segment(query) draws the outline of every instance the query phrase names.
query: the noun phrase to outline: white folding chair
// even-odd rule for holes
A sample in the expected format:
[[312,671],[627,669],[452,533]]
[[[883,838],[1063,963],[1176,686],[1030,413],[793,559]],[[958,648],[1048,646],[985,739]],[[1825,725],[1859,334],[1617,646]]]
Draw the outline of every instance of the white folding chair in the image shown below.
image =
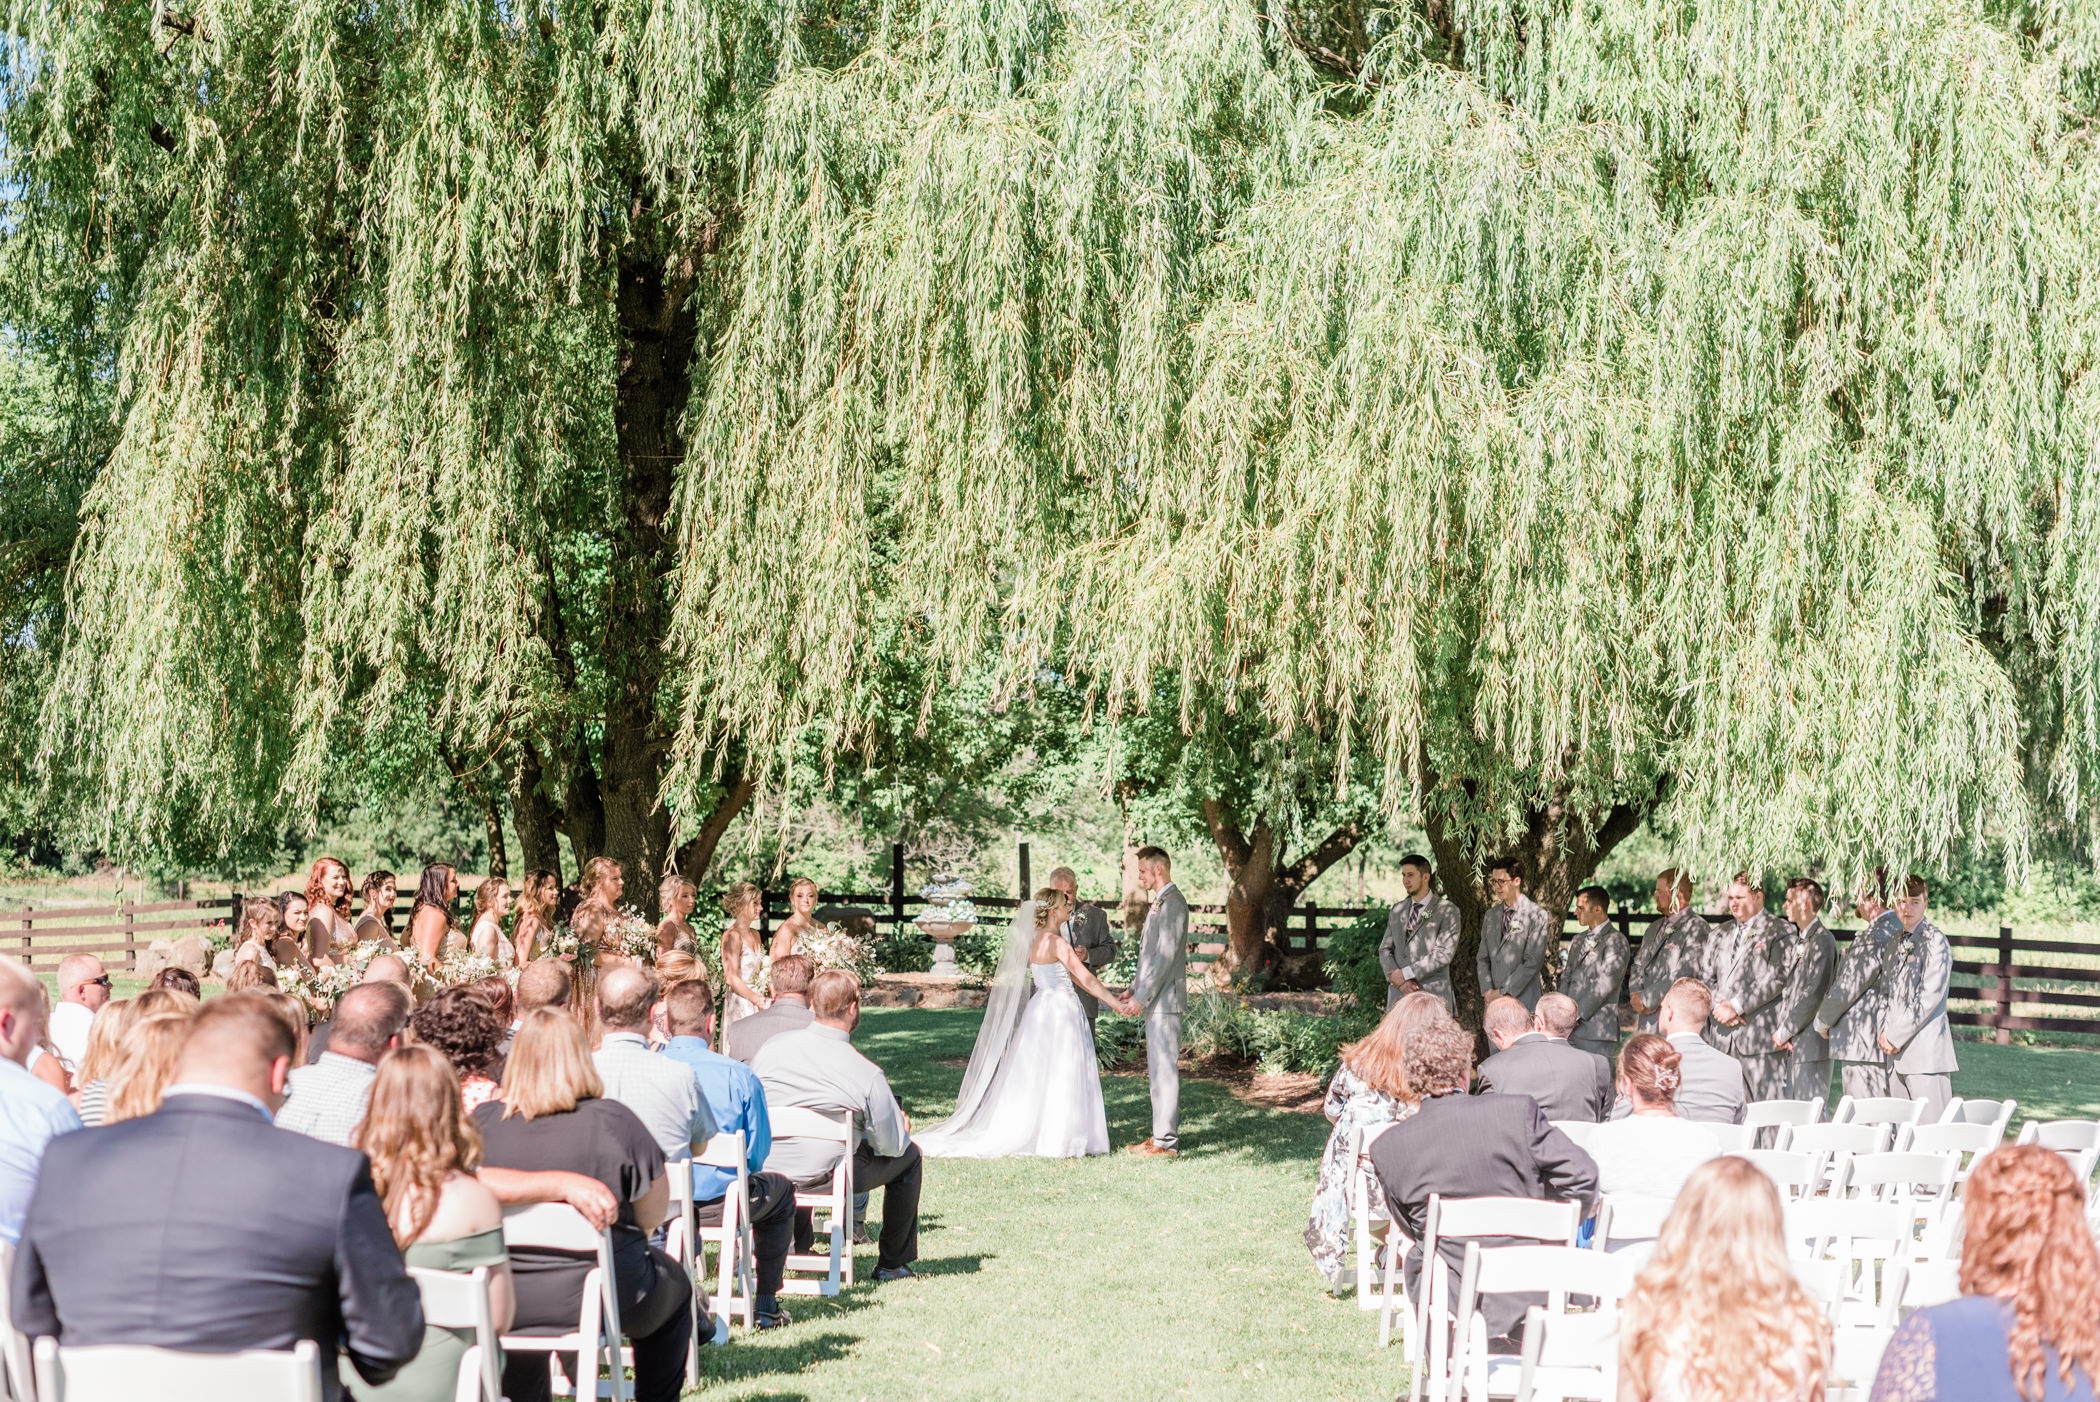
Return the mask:
[[1672,1200],[1649,1194],[1604,1194],[1590,1241],[1592,1249],[1608,1252],[1629,1244],[1656,1240],[1673,1204]]
[[2001,1100],[1967,1099],[1959,1096],[1952,1098],[1940,1116],[1939,1123],[1991,1127],[2002,1139],[2017,1108],[2018,1100],[2010,1098]]
[[253,1351],[213,1354],[183,1352],[155,1347],[125,1345],[66,1347],[47,1337],[34,1340],[34,1364],[39,1402],[197,1402],[319,1402],[321,1391],[319,1350],[313,1340],[300,1340],[291,1351]]
[[0,1242],[0,1397],[10,1397],[16,1402],[36,1402],[31,1341],[12,1325],[10,1285],[15,1248],[12,1244]]
[[1833,1182],[1843,1162],[1854,1154],[1886,1152],[1890,1148],[1894,1131],[1892,1126],[1833,1122],[1780,1127],[1778,1148],[1784,1151],[1815,1154],[1822,1159],[1826,1182]]
[[[1522,1245],[1487,1248],[1468,1241],[1455,1315],[1460,1324],[1448,1388],[1449,1402],[1483,1402],[1492,1398],[1528,1398],[1541,1388],[1559,1398],[1594,1398],[1617,1402],[1617,1327],[1620,1302],[1631,1287],[1634,1273],[1628,1261],[1601,1253],[1554,1245]],[[1490,1355],[1485,1321],[1476,1313],[1481,1295],[1545,1292],[1550,1302],[1527,1313],[1523,1356]],[[1569,1297],[1587,1297],[1594,1305],[1578,1314],[1569,1311]]]
[[1749,1126],[1714,1122],[1704,1122],[1699,1125],[1715,1142],[1723,1154],[1755,1147],[1757,1130]]
[[[705,1246],[714,1245],[717,1257],[712,1307],[717,1317],[741,1317],[742,1324],[749,1329],[755,1321],[755,1247],[751,1217],[748,1159],[742,1130],[715,1134],[691,1160],[691,1172],[671,1174],[674,1208],[666,1251],[688,1265],[698,1284],[706,1277]],[[720,1225],[712,1226],[698,1224],[693,1176],[704,1170],[732,1171],[736,1177],[724,1194]],[[697,1381],[697,1336],[689,1366],[689,1383]]]
[[1836,1201],[1865,1201],[1905,1205],[1913,1215],[1912,1257],[1919,1255],[1921,1245],[1929,1249],[1937,1246],[1939,1224],[1952,1199],[1954,1179],[1960,1155],[1901,1152],[1851,1156],[1835,1176],[1830,1197]]
[[1832,1123],[1877,1124],[1897,1126],[1919,1123],[1922,1118],[1925,1101],[1899,1097],[1846,1097],[1841,1098],[1832,1116]]
[[[1425,1396],[1433,1398],[1448,1385],[1453,1321],[1449,1272],[1438,1257],[1439,1244],[1446,1239],[1515,1238],[1574,1247],[1580,1223],[1581,1205],[1510,1197],[1448,1198],[1433,1193],[1426,1208],[1421,1250],[1421,1276],[1412,1301],[1416,1315],[1417,1348],[1424,1360],[1410,1371],[1410,1402]],[[1388,1279],[1386,1308],[1381,1311],[1381,1345],[1389,1338],[1392,1288]],[[1389,1276],[1401,1268],[1397,1261],[1388,1265]]]
[[1912,1254],[1912,1210],[1910,1204],[1861,1200],[1811,1199],[1785,1206],[1789,1253],[1800,1260],[1836,1262],[1840,1268],[1832,1319],[1838,1325],[1896,1323],[1896,1311]]
[[829,1232],[829,1254],[790,1253],[786,1259],[786,1277],[781,1288],[781,1294],[834,1296],[854,1282],[851,1242],[853,1228],[852,1189],[853,1132],[851,1113],[829,1114],[805,1107],[783,1106],[770,1111],[771,1133],[776,1146],[785,1139],[817,1139],[840,1145],[840,1157],[828,1186],[821,1190],[797,1190],[795,1199],[797,1210],[808,1208],[827,1217],[817,1228]]
[[1599,1126],[1596,1122],[1555,1120],[1550,1122],[1553,1128],[1558,1129],[1578,1147],[1588,1152]]
[[[621,1357],[621,1328],[610,1231],[593,1227],[577,1210],[563,1203],[541,1203],[505,1211],[503,1225],[506,1245],[514,1255],[521,1248],[557,1251],[595,1258],[583,1282],[577,1329],[557,1335],[504,1334],[500,1345],[506,1353],[545,1351],[555,1396],[610,1396],[617,1402],[626,1402],[630,1395]],[[576,1354],[579,1376],[563,1387],[555,1357],[563,1352]],[[599,1382],[601,1368],[608,1378]]]
[[1904,1126],[1896,1144],[1898,1151],[1950,1155],[1956,1160],[1955,1184],[1958,1191],[1973,1169],[1975,1160],[2003,1143],[2002,1129],[1995,1125],[1943,1121],[1938,1123]]
[[1813,1195],[1824,1178],[1824,1160],[1823,1155],[1789,1150],[1750,1150],[1735,1151],[1734,1156],[1744,1159],[1758,1168],[1780,1189],[1783,1202],[1797,1202]]
[[2030,1119],[2024,1123],[2016,1141],[2020,1145],[2038,1144],[2062,1154],[2082,1185],[2092,1179],[2096,1165],[2100,1163],[2100,1121],[2080,1119],[2040,1121]]
[[430,1327],[473,1331],[474,1340],[461,1359],[454,1402],[505,1402],[501,1391],[499,1350],[490,1294],[490,1270],[485,1265],[466,1272],[436,1270],[410,1266],[406,1269],[419,1288],[426,1325]]
[[1757,1147],[1758,1132],[1767,1129],[1774,1131],[1767,1137],[1772,1147],[1777,1147],[1786,1127],[1817,1123],[1821,1121],[1825,1105],[1820,1099],[1775,1099],[1752,1102],[1746,1107],[1743,1127],[1750,1132],[1752,1142],[1741,1147],[1748,1148]]
[[[1384,1192],[1367,1157],[1370,1146],[1397,1121],[1368,1127],[1359,1126],[1352,1130],[1350,1145],[1350,1187],[1354,1262],[1359,1310],[1372,1311],[1381,1309],[1379,1250],[1403,1252],[1408,1244],[1387,1215]],[[1404,1358],[1412,1364],[1415,1355],[1411,1313],[1402,1313]]]
[[1931,1260],[1911,1263],[1901,1304],[1905,1311],[1951,1302],[1960,1297],[1959,1277],[1960,1263],[1956,1260]]

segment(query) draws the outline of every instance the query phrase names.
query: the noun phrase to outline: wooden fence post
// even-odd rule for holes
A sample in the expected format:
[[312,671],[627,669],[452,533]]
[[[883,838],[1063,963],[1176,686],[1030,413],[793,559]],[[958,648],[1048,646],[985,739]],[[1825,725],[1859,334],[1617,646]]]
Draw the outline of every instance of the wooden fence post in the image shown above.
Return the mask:
[[135,973],[139,967],[138,949],[134,925],[135,911],[132,903],[121,903],[120,907],[128,965],[130,971]]
[[1019,898],[1024,901],[1028,900],[1032,894],[1029,845],[1026,841],[1018,843],[1018,856]]
[[25,967],[32,965],[33,935],[32,929],[33,921],[30,904],[26,901],[21,923],[22,959]]
[[1997,1045],[2009,1045],[2011,1041],[2010,1021],[2013,997],[2012,974],[2014,956],[2012,928],[2001,923],[1998,942],[1998,971],[1995,1002],[1998,1021],[1994,1039]]
[[1319,938],[1318,913],[1319,908],[1317,901],[1309,901],[1306,905],[1306,950],[1317,951]]
[[892,862],[891,889],[891,912],[893,923],[893,936],[900,935],[905,921],[904,848],[903,843],[893,843],[891,848]]

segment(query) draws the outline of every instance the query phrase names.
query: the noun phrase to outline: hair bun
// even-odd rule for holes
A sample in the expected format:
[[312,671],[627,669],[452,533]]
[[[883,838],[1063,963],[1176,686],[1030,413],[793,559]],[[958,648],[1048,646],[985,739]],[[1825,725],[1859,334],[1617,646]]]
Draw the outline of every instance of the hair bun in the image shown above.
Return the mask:
[[1679,1071],[1673,1068],[1664,1068],[1657,1072],[1655,1078],[1657,1086],[1664,1091],[1673,1092],[1677,1090],[1681,1083],[1681,1077]]

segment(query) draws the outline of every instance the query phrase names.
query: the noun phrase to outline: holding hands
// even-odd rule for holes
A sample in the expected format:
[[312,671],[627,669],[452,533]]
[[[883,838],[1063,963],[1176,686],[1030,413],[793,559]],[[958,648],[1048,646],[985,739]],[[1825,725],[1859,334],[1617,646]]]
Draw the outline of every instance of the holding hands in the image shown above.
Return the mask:
[[1143,1005],[1130,995],[1127,990],[1114,998],[1112,1005],[1120,1015],[1132,1017],[1137,1016],[1143,1011]]

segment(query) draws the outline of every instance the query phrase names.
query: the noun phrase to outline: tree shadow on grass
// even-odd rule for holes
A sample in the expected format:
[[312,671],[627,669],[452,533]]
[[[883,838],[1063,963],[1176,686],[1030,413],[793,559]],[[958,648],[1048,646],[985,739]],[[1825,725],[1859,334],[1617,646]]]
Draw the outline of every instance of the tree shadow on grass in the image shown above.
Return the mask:
[[[729,1346],[700,1350],[700,1383],[739,1382],[775,1374],[800,1374],[809,1369],[845,1359],[863,1342],[859,1335],[835,1331],[822,1333],[798,1332],[796,1325],[785,1330],[758,1336],[734,1335]],[[807,1393],[779,1393],[766,1396],[806,1402]]]

